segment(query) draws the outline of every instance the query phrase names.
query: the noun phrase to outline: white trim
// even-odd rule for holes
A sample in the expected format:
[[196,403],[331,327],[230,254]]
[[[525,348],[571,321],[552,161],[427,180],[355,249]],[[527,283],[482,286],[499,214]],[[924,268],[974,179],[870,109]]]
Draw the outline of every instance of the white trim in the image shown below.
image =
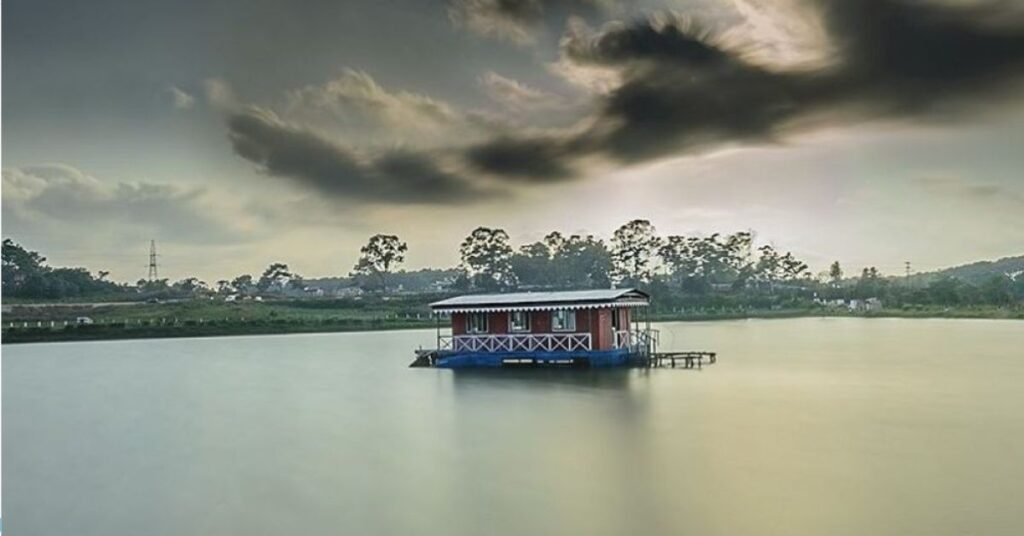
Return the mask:
[[592,347],[592,337],[590,333],[561,333],[557,334],[505,334],[440,336],[440,350],[446,350],[489,353],[523,351],[527,352],[548,351],[590,351]]
[[614,308],[645,307],[649,305],[648,301],[630,301],[571,304],[525,305],[520,305],[502,306],[498,305],[492,306],[459,306],[451,308],[445,307],[435,307],[434,312],[442,313],[500,312],[519,311],[550,311],[560,309],[583,309]]
[[649,330],[645,329],[637,330],[631,330],[627,329],[614,332],[614,339],[613,343],[615,348],[627,348],[634,352],[645,351],[654,351],[660,342],[660,332],[657,330]]

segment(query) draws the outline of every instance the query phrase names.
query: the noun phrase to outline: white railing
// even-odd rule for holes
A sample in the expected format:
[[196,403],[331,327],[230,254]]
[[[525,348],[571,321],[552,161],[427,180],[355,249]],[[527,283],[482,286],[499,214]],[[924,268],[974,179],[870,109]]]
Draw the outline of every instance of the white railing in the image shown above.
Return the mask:
[[552,352],[559,351],[587,351],[592,349],[591,333],[564,333],[562,334],[497,334],[441,336],[439,340],[440,350],[446,350],[476,352],[514,352],[523,351],[527,352],[542,351]]
[[653,352],[659,344],[660,334],[659,330],[623,330],[615,332],[615,348],[628,348],[633,351]]

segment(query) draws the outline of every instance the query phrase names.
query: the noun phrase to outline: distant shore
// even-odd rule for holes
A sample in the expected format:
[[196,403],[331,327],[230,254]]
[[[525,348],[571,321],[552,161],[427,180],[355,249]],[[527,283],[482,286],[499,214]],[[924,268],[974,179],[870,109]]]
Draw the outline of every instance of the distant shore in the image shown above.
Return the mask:
[[902,309],[884,309],[873,311],[855,311],[823,308],[738,311],[677,314],[655,314],[650,318],[654,322],[681,321],[704,321],[723,320],[822,317],[876,318],[965,319],[1009,319],[1024,320],[1024,308],[971,307],[955,308],[934,307],[932,308]]
[[[313,310],[312,314],[297,314],[272,305],[267,310],[243,309],[234,311],[234,315],[218,315],[205,304],[191,307],[187,304],[176,304],[165,311],[140,305],[131,309],[123,307],[91,306],[98,314],[87,323],[41,318],[10,319],[5,313],[1,341],[5,344],[163,338],[177,338],[312,333],[355,332],[435,328],[438,322],[425,313],[375,312],[371,311],[347,312]],[[1019,319],[1024,319],[1024,308],[973,307],[949,308],[884,309],[875,311],[854,311],[822,308],[672,313],[653,313],[649,319],[654,322],[805,318],[810,317],[875,318]],[[47,306],[18,304],[22,307],[50,310]]]

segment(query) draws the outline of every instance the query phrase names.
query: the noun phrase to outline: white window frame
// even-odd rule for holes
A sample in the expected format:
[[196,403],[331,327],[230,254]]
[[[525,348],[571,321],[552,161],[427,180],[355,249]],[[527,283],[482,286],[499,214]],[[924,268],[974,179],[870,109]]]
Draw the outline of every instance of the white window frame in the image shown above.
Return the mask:
[[[509,326],[509,333],[527,333],[531,331],[531,322],[530,313],[527,311],[510,311],[508,316]],[[514,316],[518,314],[524,315],[523,316],[524,323],[522,328],[517,329],[513,320]]]
[[[480,312],[478,313],[468,313],[466,320],[466,332],[469,334],[484,334],[489,333],[489,314],[485,312]],[[482,326],[474,326],[474,318],[482,318]]]
[[[577,328],[576,310],[572,309],[556,309],[551,312],[551,324],[553,332],[575,332]],[[568,321],[569,326],[557,327],[556,323],[556,319],[560,314],[565,314]]]

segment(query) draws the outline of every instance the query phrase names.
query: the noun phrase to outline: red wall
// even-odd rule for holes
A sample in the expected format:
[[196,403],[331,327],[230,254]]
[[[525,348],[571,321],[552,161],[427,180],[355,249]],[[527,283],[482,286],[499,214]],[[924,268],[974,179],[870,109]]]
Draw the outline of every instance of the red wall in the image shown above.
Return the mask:
[[[614,345],[614,336],[611,319],[613,314],[620,314],[620,329],[628,329],[630,319],[629,310],[625,308],[615,309],[604,308],[600,309],[576,309],[576,333],[590,333],[592,337],[592,347],[596,350],[602,350],[611,349]],[[551,326],[551,311],[531,311],[530,316],[530,333],[539,334],[553,333]],[[488,323],[489,334],[505,334],[509,332],[509,318],[507,312],[494,312],[489,314]],[[467,323],[467,313],[452,313],[452,334],[457,335],[466,335]]]
[[[488,322],[488,333],[493,334],[504,334],[508,332],[508,312],[495,312],[489,313]],[[462,335],[467,334],[468,319],[467,319],[468,313],[452,313],[451,318],[453,335]]]
[[489,333],[496,334],[504,334],[509,332],[509,314],[506,312],[494,312],[496,313],[491,313],[488,319],[488,327]]
[[548,311],[534,311],[530,313],[530,317],[531,333],[551,333],[551,313]]
[[466,333],[466,313],[453,313],[451,316],[452,327],[452,331],[453,335],[461,335]]

